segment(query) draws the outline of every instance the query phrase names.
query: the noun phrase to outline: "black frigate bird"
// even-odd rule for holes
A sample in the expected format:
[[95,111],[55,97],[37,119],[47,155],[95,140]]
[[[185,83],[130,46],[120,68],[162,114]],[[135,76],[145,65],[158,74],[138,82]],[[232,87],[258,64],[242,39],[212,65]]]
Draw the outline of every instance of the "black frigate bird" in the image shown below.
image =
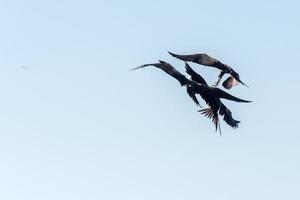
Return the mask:
[[[238,128],[240,121],[234,119],[230,110],[220,101],[219,115],[223,116],[223,120],[230,126],[233,128]],[[203,77],[197,73],[191,68],[187,62],[185,62],[186,73],[190,75],[192,80],[198,83],[208,86],[208,85]],[[211,117],[214,123],[218,122],[215,119],[214,115],[211,114],[215,113],[211,110],[213,108],[206,108],[208,109],[204,109],[197,111],[200,112],[206,116],[211,119]],[[200,94],[200,96],[204,99],[210,98],[205,96],[207,94]]]
[[216,68],[222,71],[220,73],[218,76],[218,79],[214,86],[217,86],[221,80],[225,73],[226,74],[230,74],[231,76],[224,81],[222,85],[223,85],[223,87],[227,89],[231,89],[233,86],[238,85],[239,82],[247,87],[248,87],[246,84],[241,81],[238,73],[229,66],[212,57],[208,55],[203,53],[199,54],[183,55],[175,54],[171,52],[167,52],[174,57],[183,61],[189,62],[193,62],[198,64]]
[[[173,66],[166,62],[160,60],[159,63],[147,64],[142,65],[138,67],[131,69],[132,70],[143,68],[149,66],[153,66],[158,68],[164,71],[171,76],[176,79],[180,82],[181,86],[186,86],[188,94],[189,94],[197,105],[200,105],[196,97],[196,94],[199,94],[209,106],[209,108],[201,110],[201,113],[210,118],[212,118],[212,120],[215,125],[217,132],[218,126],[220,129],[220,125],[218,113],[222,116],[224,116],[224,120],[233,128],[237,128],[239,121],[237,121],[232,118],[230,110],[225,107],[222,103],[220,99],[225,99],[238,102],[242,102],[247,103],[251,101],[245,100],[235,97],[220,89],[215,87],[211,87],[207,85],[204,79],[198,74],[190,72],[191,68],[190,67],[186,69],[191,76],[192,76],[192,80],[188,79],[173,67]],[[221,135],[221,129],[220,132]]]

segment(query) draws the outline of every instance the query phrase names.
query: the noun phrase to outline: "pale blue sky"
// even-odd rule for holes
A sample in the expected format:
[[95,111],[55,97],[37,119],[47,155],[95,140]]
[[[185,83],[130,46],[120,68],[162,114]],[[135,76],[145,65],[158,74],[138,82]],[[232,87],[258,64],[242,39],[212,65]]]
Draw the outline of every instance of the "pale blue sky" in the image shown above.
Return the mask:
[[[300,49],[300,3],[296,1],[178,1],[73,1],[69,0],[27,1],[1,0],[0,13],[0,89],[0,199],[11,200],[100,200],[167,200],[204,200],[300,199],[300,121],[298,117],[300,110],[298,104],[300,87],[298,82]],[[171,63],[183,73],[185,65],[169,56],[167,50],[182,53],[205,52],[232,66],[239,72],[242,79],[251,88],[241,87],[235,88],[229,93],[255,102],[250,104],[241,104],[223,101],[232,111],[235,118],[242,121],[239,129],[233,130],[222,122],[222,138],[215,131],[211,122],[196,112],[196,107],[176,81],[154,67],[134,72],[127,71],[138,65],[163,59]],[[192,65],[211,84],[216,81],[219,71]],[[28,66],[31,70],[22,70],[20,66]]]

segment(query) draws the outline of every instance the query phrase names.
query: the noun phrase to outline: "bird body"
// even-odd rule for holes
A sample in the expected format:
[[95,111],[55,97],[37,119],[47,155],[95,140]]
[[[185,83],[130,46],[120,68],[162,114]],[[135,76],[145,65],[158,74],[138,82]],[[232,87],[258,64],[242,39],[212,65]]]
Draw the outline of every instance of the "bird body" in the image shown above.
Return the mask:
[[230,110],[222,103],[220,99],[225,99],[233,101],[247,103],[251,101],[244,100],[231,95],[228,93],[218,88],[209,86],[204,79],[198,74],[186,63],[186,69],[187,73],[191,76],[191,80],[187,78],[173,67],[172,65],[164,61],[159,61],[159,63],[149,64],[145,64],[138,67],[131,69],[134,70],[142,68],[149,66],[153,66],[158,68],[162,70],[180,82],[181,86],[186,86],[188,94],[197,105],[199,105],[199,102],[196,97],[196,94],[199,94],[209,106],[209,108],[199,111],[206,116],[212,119],[215,125],[217,130],[220,126],[218,114],[224,116],[223,120],[232,127],[237,129],[239,121],[235,120],[232,118]]

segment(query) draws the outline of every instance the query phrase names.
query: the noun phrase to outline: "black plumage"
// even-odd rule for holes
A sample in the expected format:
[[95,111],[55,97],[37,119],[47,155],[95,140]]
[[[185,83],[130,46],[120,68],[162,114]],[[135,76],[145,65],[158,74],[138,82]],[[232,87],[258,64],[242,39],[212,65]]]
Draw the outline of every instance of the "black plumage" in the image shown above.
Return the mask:
[[[220,101],[219,115],[223,116],[223,120],[230,126],[233,128],[238,128],[238,124],[241,122],[236,120],[232,117],[231,111]],[[186,73],[190,75],[192,80],[196,82],[201,84],[208,85],[203,77],[197,73],[191,68],[187,62],[185,62]],[[218,126],[218,117],[216,113],[217,112],[214,112],[212,108],[208,108],[198,111],[200,112],[209,118],[213,118],[212,119],[216,126],[217,124]],[[210,97],[207,97],[205,93],[204,94],[200,94],[203,99],[207,99]]]
[[218,77],[218,79],[214,86],[218,85],[225,73],[226,74],[230,74],[230,77],[226,79],[223,83],[223,87],[227,89],[231,89],[231,88],[239,83],[240,83],[248,87],[246,84],[241,81],[238,73],[233,69],[229,66],[210,56],[206,54],[202,53],[198,54],[184,55],[175,54],[171,52],[169,52],[169,54],[176,58],[181,60],[183,61],[196,63],[202,65],[216,68],[220,70],[221,71]]
[[220,127],[219,119],[218,114],[225,117],[223,118],[232,128],[237,128],[239,121],[235,120],[232,118],[230,110],[222,103],[220,99],[225,99],[238,102],[242,102],[247,103],[251,101],[245,100],[235,97],[220,89],[215,87],[211,87],[207,85],[206,81],[198,74],[186,63],[186,70],[189,75],[191,75],[191,80],[187,78],[178,71],[171,65],[168,63],[163,61],[159,61],[159,63],[149,64],[145,64],[140,66],[133,69],[132,70],[143,68],[149,66],[153,66],[158,68],[164,71],[171,76],[176,79],[180,82],[181,86],[187,86],[187,92],[197,105],[199,105],[199,102],[196,97],[196,94],[199,94],[209,106],[209,108],[201,110],[201,113],[207,116],[212,119],[214,124],[215,124],[216,130]]

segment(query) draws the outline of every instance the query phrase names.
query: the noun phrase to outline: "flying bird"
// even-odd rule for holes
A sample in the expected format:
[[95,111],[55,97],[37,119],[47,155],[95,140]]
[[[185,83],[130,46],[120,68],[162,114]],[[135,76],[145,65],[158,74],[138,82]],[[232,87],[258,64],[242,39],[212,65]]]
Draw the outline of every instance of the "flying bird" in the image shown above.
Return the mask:
[[30,71],[30,68],[27,66],[23,65],[19,67],[21,68],[19,69],[26,70]]
[[218,76],[218,79],[214,86],[217,86],[221,80],[225,73],[226,74],[230,74],[230,77],[226,79],[223,83],[223,87],[227,89],[231,89],[234,86],[238,85],[239,82],[247,87],[248,87],[246,84],[241,81],[238,73],[229,66],[212,57],[208,55],[203,53],[199,54],[183,55],[175,54],[171,52],[167,52],[174,57],[183,61],[196,63],[198,64],[216,68],[222,71],[220,73]]
[[239,121],[235,120],[232,118],[230,110],[224,106],[220,99],[225,99],[237,102],[241,102],[245,103],[252,102],[250,101],[244,100],[233,96],[226,92],[216,87],[212,87],[208,86],[206,82],[199,74],[192,72],[193,70],[187,64],[186,68],[187,72],[191,75],[191,80],[189,79],[178,71],[170,64],[164,61],[159,60],[159,63],[147,64],[142,65],[138,67],[131,69],[131,71],[134,70],[144,68],[149,66],[153,66],[158,68],[162,70],[174,78],[178,80],[181,86],[186,86],[187,92],[196,104],[199,105],[199,102],[196,97],[196,94],[199,94],[209,106],[209,108],[199,111],[206,116],[213,119],[212,120],[215,125],[216,131],[219,129],[221,134],[219,118],[219,114],[224,117],[224,121],[232,127],[237,129]]
[[[223,120],[230,126],[233,128],[238,128],[240,121],[234,119],[230,110],[220,101],[219,115],[223,116]],[[192,80],[196,82],[205,85],[209,86],[208,85],[203,77],[197,73],[191,68],[187,62],[185,62],[186,73],[190,75]],[[213,111],[212,108],[206,108],[208,109],[204,109],[197,111],[200,112],[209,118],[212,119],[215,124],[218,124],[217,118],[214,113],[217,113]],[[205,95],[205,94],[201,94],[199,95],[203,98],[201,99],[205,99],[210,98]]]

